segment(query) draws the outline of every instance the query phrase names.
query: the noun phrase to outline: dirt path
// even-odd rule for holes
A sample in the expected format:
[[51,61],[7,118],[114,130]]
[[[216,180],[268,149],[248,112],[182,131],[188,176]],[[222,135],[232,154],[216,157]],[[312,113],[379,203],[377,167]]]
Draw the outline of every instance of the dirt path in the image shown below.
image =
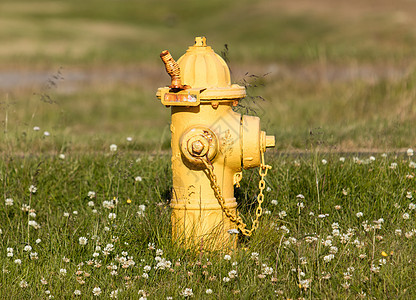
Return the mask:
[[[86,88],[113,85],[134,85],[145,90],[154,90],[160,86],[164,86],[169,82],[169,78],[162,66],[136,65],[138,66],[119,66],[110,68],[98,67],[75,68],[47,69],[0,69],[0,92],[15,92],[21,90],[29,90],[38,89],[52,81],[56,82],[59,93],[73,93]],[[279,79],[303,82],[324,82],[329,83],[359,80],[373,82],[383,79],[392,80],[400,80],[415,68],[411,66],[399,66],[387,65],[383,66],[363,65],[350,65],[340,66],[317,64],[301,66],[291,66],[272,63],[267,65],[237,66],[231,66],[233,82],[241,82],[246,73],[259,75],[268,74],[265,79],[270,82]],[[59,71],[62,78],[54,78]]]

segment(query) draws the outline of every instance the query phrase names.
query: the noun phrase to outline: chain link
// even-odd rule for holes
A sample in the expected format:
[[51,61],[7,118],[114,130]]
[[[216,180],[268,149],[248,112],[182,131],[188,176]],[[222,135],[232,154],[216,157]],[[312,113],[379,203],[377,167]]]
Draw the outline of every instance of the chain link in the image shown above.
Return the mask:
[[210,180],[211,186],[218,201],[222,209],[225,214],[232,222],[236,224],[239,230],[246,236],[251,236],[254,231],[258,228],[259,224],[259,218],[261,217],[263,210],[261,206],[264,200],[264,196],[263,192],[265,188],[266,184],[264,179],[267,174],[268,170],[272,168],[270,165],[266,165],[264,161],[264,154],[265,153],[261,152],[261,163],[259,171],[260,179],[258,186],[259,188],[259,194],[257,195],[257,199],[258,205],[256,209],[256,217],[252,224],[252,228],[247,230],[247,226],[237,212],[236,214],[226,206],[225,201],[220,188],[218,184],[216,175],[214,173],[214,168],[211,162],[207,159],[200,158],[205,166],[207,171],[207,175]]

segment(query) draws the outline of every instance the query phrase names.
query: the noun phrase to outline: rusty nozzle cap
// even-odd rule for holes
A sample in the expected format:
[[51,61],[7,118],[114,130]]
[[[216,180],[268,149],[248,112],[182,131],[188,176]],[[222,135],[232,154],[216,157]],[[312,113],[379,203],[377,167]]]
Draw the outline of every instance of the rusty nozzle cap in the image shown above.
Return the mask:
[[169,52],[168,50],[165,50],[161,52],[160,56],[165,65],[166,70],[167,72],[171,77],[171,84],[169,87],[173,89],[184,89],[185,87],[181,84],[180,68],[178,64],[173,58]]

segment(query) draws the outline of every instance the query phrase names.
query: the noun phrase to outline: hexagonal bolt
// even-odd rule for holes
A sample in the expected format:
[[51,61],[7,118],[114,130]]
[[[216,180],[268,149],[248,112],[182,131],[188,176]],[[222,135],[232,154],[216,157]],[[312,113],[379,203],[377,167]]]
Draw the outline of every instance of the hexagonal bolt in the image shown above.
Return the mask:
[[192,143],[192,153],[196,155],[197,155],[201,154],[204,148],[204,144],[199,140],[197,140]]

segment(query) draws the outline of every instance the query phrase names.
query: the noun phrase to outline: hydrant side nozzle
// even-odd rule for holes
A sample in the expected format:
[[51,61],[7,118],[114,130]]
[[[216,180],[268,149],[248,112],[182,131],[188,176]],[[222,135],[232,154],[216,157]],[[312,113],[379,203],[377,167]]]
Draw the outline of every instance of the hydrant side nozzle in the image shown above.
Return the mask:
[[174,89],[182,90],[190,87],[182,85],[180,72],[180,68],[178,64],[173,58],[169,52],[168,50],[165,50],[161,52],[160,56],[165,65],[166,70],[167,72],[171,77],[171,84],[169,87],[173,89]]
[[275,136],[270,135],[266,135],[266,148],[274,148],[275,146]]
[[266,148],[271,148],[275,147],[275,136],[271,135],[266,135],[266,133],[265,131],[261,131],[261,142],[260,140],[261,146],[260,144],[263,153],[264,152],[266,151]]

